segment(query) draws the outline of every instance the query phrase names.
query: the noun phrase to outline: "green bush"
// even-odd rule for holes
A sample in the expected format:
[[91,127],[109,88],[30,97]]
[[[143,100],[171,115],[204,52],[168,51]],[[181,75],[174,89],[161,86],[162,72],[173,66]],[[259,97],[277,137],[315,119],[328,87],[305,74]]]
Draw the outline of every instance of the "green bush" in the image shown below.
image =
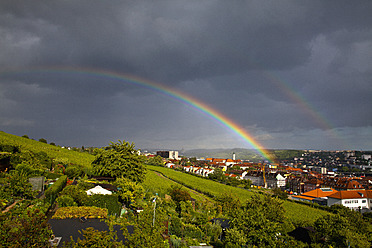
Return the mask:
[[46,178],[49,179],[56,179],[62,177],[60,176],[64,176],[61,174],[49,172],[46,172],[45,175]]
[[45,201],[51,203],[49,204],[53,204],[57,197],[59,192],[66,186],[67,180],[67,176],[65,175],[63,176],[62,176],[49,188],[45,191]]
[[82,175],[83,171],[82,169],[77,166],[73,165],[69,165],[65,170],[65,175],[67,175],[69,179],[80,177]]
[[68,185],[68,186],[64,188],[60,195],[65,195],[69,196],[76,202],[78,206],[89,206],[90,204],[90,199],[84,190],[80,189],[77,185]]
[[73,206],[77,206],[77,204],[71,196],[67,195],[62,195],[58,197],[56,201],[59,207],[66,207]]
[[118,196],[116,195],[107,195],[95,194],[89,197],[91,201],[91,206],[95,206],[97,207],[104,208],[108,209],[108,213],[109,215],[113,215],[120,216],[121,206],[121,205],[118,200]]

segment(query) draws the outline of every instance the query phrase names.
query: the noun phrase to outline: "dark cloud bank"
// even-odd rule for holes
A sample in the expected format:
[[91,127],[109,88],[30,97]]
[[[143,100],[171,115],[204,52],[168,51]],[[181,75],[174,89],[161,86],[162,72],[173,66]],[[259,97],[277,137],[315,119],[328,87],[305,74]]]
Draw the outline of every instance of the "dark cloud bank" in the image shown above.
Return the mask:
[[[168,148],[173,149],[251,147],[246,142],[203,114],[160,93],[134,85],[92,75],[56,72],[51,72],[50,68],[93,68],[134,75],[169,86],[194,96],[216,109],[245,129],[259,142],[267,148],[360,149],[371,150],[372,126],[372,3],[367,1],[17,1],[2,1],[0,8],[0,130],[19,135],[27,134],[37,139],[42,137],[61,145],[86,146],[101,146],[118,139],[124,139],[135,143],[138,148]],[[44,71],[36,70],[31,68],[44,68]]]

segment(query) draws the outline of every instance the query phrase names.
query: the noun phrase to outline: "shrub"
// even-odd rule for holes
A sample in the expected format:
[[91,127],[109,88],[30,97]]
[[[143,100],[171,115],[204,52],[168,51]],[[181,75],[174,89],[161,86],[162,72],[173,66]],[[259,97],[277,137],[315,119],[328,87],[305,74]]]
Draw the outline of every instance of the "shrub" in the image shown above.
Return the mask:
[[69,185],[65,187],[61,193],[61,195],[66,195],[71,197],[78,205],[79,206],[89,206],[90,204],[90,199],[84,190],[80,189],[77,185]]
[[80,207],[73,206],[69,207],[63,207],[58,209],[52,218],[55,219],[59,219],[78,218],[82,217],[89,218],[106,218],[108,213],[107,209],[100,208],[92,206],[88,207],[89,206],[82,206]]
[[71,196],[67,195],[62,195],[58,197],[56,201],[59,207],[66,207],[73,206],[77,206],[77,204]]
[[48,203],[53,204],[58,194],[65,186],[67,182],[67,176],[63,175],[65,176],[62,176],[49,188],[45,191],[45,201],[50,202]]
[[75,178],[81,176],[83,172],[82,169],[77,166],[73,165],[68,165],[70,166],[66,166],[68,167],[66,168],[64,173],[69,177],[67,178]]
[[118,200],[118,196],[116,195],[105,195],[95,194],[89,197],[90,198],[91,206],[95,206],[97,207],[104,208],[108,209],[108,213],[109,215],[113,215],[120,216],[121,206],[121,205]]

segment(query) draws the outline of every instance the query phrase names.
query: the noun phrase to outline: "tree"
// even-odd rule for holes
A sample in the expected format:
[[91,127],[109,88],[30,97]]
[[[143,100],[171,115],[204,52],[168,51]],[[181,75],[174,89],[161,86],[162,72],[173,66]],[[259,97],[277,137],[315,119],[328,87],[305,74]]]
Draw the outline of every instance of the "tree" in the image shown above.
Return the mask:
[[139,184],[128,179],[123,177],[119,178],[118,177],[114,183],[118,188],[118,192],[117,193],[122,201],[124,202],[127,207],[132,203],[139,199],[143,197],[145,192],[144,188]]
[[[122,229],[125,240],[125,247],[152,247],[163,248],[169,247],[168,241],[163,239],[163,234],[165,234],[168,217],[162,208],[155,208],[155,213],[152,205],[146,207],[142,212],[138,214],[137,218],[134,218],[129,214],[117,220],[121,222],[117,223],[122,226]],[[129,226],[133,226],[133,232],[130,234],[127,228]],[[154,215],[156,217],[154,220]]]
[[285,222],[283,203],[280,199],[272,197],[268,195],[261,196],[259,195],[253,195],[252,198],[247,201],[246,205],[241,208],[230,212],[232,218],[231,223],[233,228],[244,234],[248,244],[260,247],[274,247],[283,242],[283,222]]
[[39,142],[46,143],[47,143],[47,140],[43,138],[41,138],[40,137]]
[[48,247],[48,242],[51,237],[52,232],[48,223],[47,218],[44,213],[37,209],[33,208],[34,209],[29,209],[19,214],[19,213],[15,215],[0,213],[0,247]]
[[96,150],[97,154],[95,159],[92,163],[93,168],[93,172],[95,175],[102,176],[118,178],[123,177],[135,182],[143,182],[145,177],[146,170],[142,162],[142,156],[138,155],[137,150],[134,149],[134,143],[130,144],[127,142],[120,140],[116,143],[111,142],[111,144],[105,148]]
[[183,189],[182,190],[182,186],[172,186],[169,193],[172,199],[176,204],[176,210],[181,216],[181,202],[183,201],[187,201],[191,200],[191,197],[188,191]]
[[147,159],[146,164],[151,165],[158,166],[162,166],[164,165],[163,160],[163,158],[159,156],[154,156],[156,157],[151,157]]

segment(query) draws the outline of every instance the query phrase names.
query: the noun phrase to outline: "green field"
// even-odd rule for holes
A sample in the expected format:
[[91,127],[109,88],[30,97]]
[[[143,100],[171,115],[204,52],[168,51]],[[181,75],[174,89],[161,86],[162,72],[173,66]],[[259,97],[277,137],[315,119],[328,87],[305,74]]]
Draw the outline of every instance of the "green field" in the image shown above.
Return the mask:
[[[253,194],[258,194],[258,192],[251,191],[226,185],[210,180],[198,177],[163,167],[153,166],[147,166],[149,170],[153,170],[161,173],[170,178],[175,180],[180,183],[186,186],[215,196],[219,196],[226,193],[228,194],[232,194],[239,198],[243,202],[250,198]],[[314,222],[318,218],[325,215],[329,214],[328,212],[308,206],[289,201],[285,201],[283,205],[285,209],[286,213],[286,217],[295,222],[310,223]]]

